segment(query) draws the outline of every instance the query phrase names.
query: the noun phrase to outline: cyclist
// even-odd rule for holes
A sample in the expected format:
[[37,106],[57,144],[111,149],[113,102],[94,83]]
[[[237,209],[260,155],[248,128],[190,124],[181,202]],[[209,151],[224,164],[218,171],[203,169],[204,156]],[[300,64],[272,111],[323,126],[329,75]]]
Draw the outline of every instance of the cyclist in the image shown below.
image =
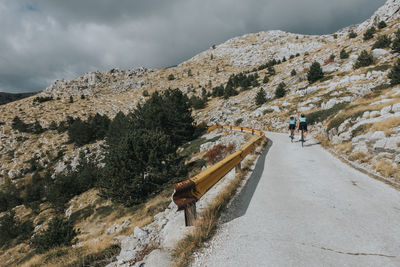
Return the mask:
[[293,117],[295,116],[290,116],[289,125],[289,137],[293,137],[292,136],[294,137],[294,130],[295,132],[297,122],[295,118]]
[[301,114],[300,118],[299,119],[299,129],[298,127],[299,133],[299,140],[301,140],[301,131],[303,131],[304,140],[307,133],[307,125],[306,118],[304,114]]

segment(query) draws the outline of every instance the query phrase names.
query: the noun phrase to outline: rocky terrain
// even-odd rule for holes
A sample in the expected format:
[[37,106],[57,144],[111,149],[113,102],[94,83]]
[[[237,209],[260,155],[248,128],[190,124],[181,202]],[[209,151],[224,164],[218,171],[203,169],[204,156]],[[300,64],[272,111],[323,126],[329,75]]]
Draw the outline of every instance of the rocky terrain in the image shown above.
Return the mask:
[[[313,36],[277,31],[260,32],[237,37],[215,46],[174,67],[163,69],[145,69],[125,70],[113,69],[107,72],[91,72],[70,81],[58,80],[39,94],[11,103],[0,106],[0,183],[7,177],[18,187],[33,175],[29,171],[32,158],[43,168],[52,168],[55,174],[63,172],[68,162],[76,165],[80,151],[101,156],[103,140],[79,148],[69,143],[67,133],[57,131],[52,125],[61,123],[71,117],[85,119],[97,113],[113,118],[120,111],[127,113],[146,100],[149,94],[169,88],[178,88],[189,95],[201,95],[204,88],[210,95],[214,87],[226,84],[230,76],[242,72],[249,74],[258,74],[259,85],[240,91],[238,95],[227,98],[209,96],[206,108],[192,111],[198,123],[236,125],[274,131],[286,131],[288,116],[303,113],[310,118],[318,117],[310,128],[311,134],[330,150],[351,164],[395,185],[400,183],[400,86],[391,84],[388,76],[400,55],[390,46],[372,49],[379,37],[385,35],[394,40],[400,25],[400,2],[390,0],[369,19],[359,25],[348,27],[330,35]],[[12,121],[17,116],[25,123],[38,123],[46,130],[39,134],[20,132],[12,128]],[[316,61],[321,64],[324,74],[323,78],[310,85],[307,76],[311,64]],[[373,63],[367,66],[354,68],[363,49],[372,53]],[[267,101],[262,105],[256,105],[255,96],[261,88],[266,92]],[[275,90],[283,81],[287,95],[281,98],[275,98]],[[371,39],[364,40],[364,33],[372,26],[376,28],[376,32]],[[262,65],[275,59],[274,74]],[[120,229],[128,218],[121,216],[116,227]],[[349,58],[341,58],[340,54],[343,49],[349,54]],[[135,224],[130,221],[128,233],[132,233]],[[102,228],[108,229],[114,225],[110,222]],[[270,80],[266,83],[262,82],[265,75]],[[378,27],[383,20],[387,27]],[[39,96],[47,101],[34,100]],[[348,37],[351,32],[355,34],[354,38]],[[136,236],[141,234],[139,230],[135,230]],[[58,157],[59,151],[63,151],[62,156]]]

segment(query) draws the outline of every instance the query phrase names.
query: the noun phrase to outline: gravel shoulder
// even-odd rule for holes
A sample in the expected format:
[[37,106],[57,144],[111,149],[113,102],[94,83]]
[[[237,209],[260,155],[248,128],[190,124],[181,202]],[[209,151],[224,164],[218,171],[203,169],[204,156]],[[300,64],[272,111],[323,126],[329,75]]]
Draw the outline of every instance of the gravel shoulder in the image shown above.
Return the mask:
[[325,150],[313,140],[308,140],[303,149],[298,142],[291,144],[287,134],[266,133],[272,144],[260,158],[256,165],[252,175],[234,201],[229,209],[229,213],[224,215],[217,234],[202,252],[197,254],[193,266],[400,266],[400,196],[400,192],[385,184],[373,179],[343,163]]

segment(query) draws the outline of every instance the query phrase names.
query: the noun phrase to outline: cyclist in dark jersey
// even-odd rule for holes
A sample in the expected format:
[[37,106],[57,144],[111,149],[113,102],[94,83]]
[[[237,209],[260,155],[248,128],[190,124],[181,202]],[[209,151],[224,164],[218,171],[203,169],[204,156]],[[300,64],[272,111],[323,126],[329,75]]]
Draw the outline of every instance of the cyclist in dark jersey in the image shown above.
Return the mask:
[[307,123],[306,118],[304,114],[301,114],[300,118],[299,119],[299,129],[298,127],[299,133],[299,141],[301,138],[301,131],[303,131],[303,133],[304,139],[307,133]]

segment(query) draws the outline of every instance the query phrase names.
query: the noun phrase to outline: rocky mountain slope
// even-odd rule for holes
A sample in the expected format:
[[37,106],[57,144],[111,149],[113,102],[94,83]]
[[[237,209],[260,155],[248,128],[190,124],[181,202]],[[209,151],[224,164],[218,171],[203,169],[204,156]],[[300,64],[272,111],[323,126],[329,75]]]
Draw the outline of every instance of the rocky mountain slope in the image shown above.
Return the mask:
[[[393,184],[400,184],[400,86],[391,84],[391,80],[388,76],[399,57],[399,52],[393,51],[392,46],[373,49],[374,43],[385,34],[393,41],[400,27],[400,1],[390,0],[369,19],[362,24],[343,29],[333,34],[318,36],[296,34],[280,31],[261,32],[234,38],[222,44],[214,46],[175,67],[160,69],[111,70],[107,72],[91,72],[70,81],[58,80],[38,95],[0,106],[0,183],[9,178],[18,188],[32,177],[31,166],[32,160],[43,168],[50,168],[55,173],[63,173],[68,163],[76,166],[81,151],[102,155],[102,140],[80,147],[69,144],[67,132],[58,131],[56,126],[68,120],[68,116],[85,119],[97,113],[113,118],[119,111],[127,113],[146,100],[149,94],[169,88],[179,88],[190,96],[195,95],[201,96],[204,89],[209,93],[206,108],[192,111],[197,123],[239,125],[272,131],[286,131],[288,116],[303,113],[315,122],[310,128],[311,134],[320,140],[325,146],[348,162]],[[220,85],[226,86],[230,76],[241,73],[258,75],[258,84],[245,89],[237,87],[238,95],[225,98],[212,96],[213,89]],[[39,133],[21,132],[11,127],[16,116],[26,124],[38,123],[45,129]],[[306,77],[311,65],[315,60],[321,64],[324,74],[323,78],[311,84]],[[359,56],[364,49],[374,57],[371,65],[354,68]],[[266,92],[267,101],[262,105],[256,105],[255,98],[260,88]],[[286,95],[280,99],[275,97],[276,88],[283,82]],[[371,26],[377,28],[372,38],[364,41],[364,35]],[[274,60],[273,73],[265,64]],[[342,49],[350,56],[340,58]],[[387,27],[379,27],[382,20]],[[265,76],[269,77],[267,84],[263,81]],[[120,217],[121,225],[126,218]],[[354,33],[353,38],[349,38],[349,33]]]

